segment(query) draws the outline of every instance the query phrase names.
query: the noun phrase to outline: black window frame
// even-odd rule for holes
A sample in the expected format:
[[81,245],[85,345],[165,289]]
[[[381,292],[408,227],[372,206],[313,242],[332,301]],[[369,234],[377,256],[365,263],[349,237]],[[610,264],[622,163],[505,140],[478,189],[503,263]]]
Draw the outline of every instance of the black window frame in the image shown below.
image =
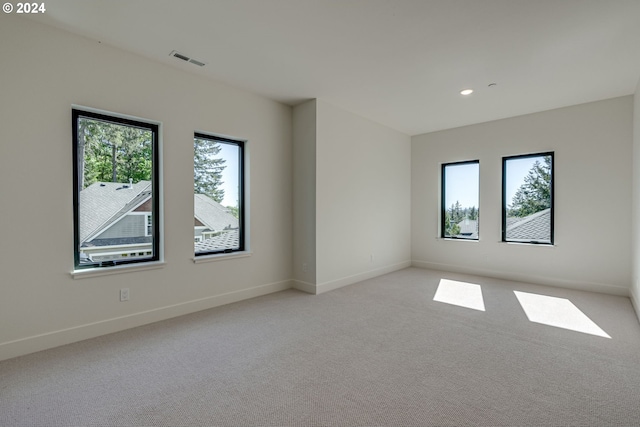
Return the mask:
[[[446,203],[446,175],[445,171],[447,166],[458,166],[470,164],[478,164],[478,175],[479,173],[479,169],[480,159],[476,160],[471,160],[454,162],[444,163],[441,166],[441,197],[440,204],[441,208],[440,217],[440,238],[447,239],[473,241],[479,241],[479,220],[480,216],[479,211],[480,206],[477,207],[478,211],[478,236],[475,238],[471,238],[452,236],[445,236],[446,224],[446,212],[447,208]],[[478,189],[478,197],[479,195],[479,187]]]
[[194,243],[194,256],[197,257],[244,252],[246,249],[246,235],[245,231],[246,227],[245,198],[245,165],[246,161],[245,152],[245,148],[246,141],[240,139],[236,139],[200,132],[194,132],[194,139],[205,139],[225,144],[234,145],[238,147],[239,154],[238,175],[238,212],[239,234],[239,244],[237,249],[233,249],[229,248],[221,250],[205,251],[196,252]]
[[[502,157],[502,242],[507,243],[517,243],[539,245],[553,246],[555,239],[554,220],[555,200],[555,190],[554,186],[555,180],[555,156],[553,151],[534,153],[506,156]],[[550,181],[551,187],[550,227],[550,242],[533,240],[529,241],[520,239],[518,240],[507,240],[507,191],[506,189],[507,183],[506,169],[508,160],[512,160],[537,157],[546,157],[551,156],[551,177]]]
[[[72,108],[72,124],[73,188],[74,247],[74,270],[79,270],[93,268],[107,268],[122,265],[155,262],[160,260],[161,245],[160,226],[161,222],[160,201],[160,142],[159,124],[149,121],[143,121],[124,117],[113,113],[92,111],[79,108]],[[152,254],[142,259],[120,259],[80,264],[80,217],[79,194],[79,181],[78,142],[78,121],[81,117],[126,126],[130,126],[144,129],[152,132],[152,167],[151,176],[152,182],[151,186],[152,194]]]

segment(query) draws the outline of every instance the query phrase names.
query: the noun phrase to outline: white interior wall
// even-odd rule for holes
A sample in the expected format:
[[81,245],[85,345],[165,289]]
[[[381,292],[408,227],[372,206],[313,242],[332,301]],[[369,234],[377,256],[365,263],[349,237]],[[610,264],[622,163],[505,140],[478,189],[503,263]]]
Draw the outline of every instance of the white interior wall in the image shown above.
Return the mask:
[[316,100],[311,100],[297,106],[293,110],[293,138],[294,142],[293,153],[294,160],[293,171],[294,176],[293,193],[294,212],[293,243],[293,276],[296,288],[315,294],[316,276],[316,122]]
[[[183,72],[181,63],[173,68],[25,19],[4,19],[0,28],[0,76],[2,80],[0,142],[0,263],[2,295],[0,299],[0,355],[2,359],[290,287],[292,267],[292,177],[291,108],[253,94]],[[73,280],[73,247],[71,107],[72,103],[163,122],[165,266],[160,269]],[[249,257],[193,264],[193,133],[196,129],[248,139],[250,158],[250,246],[252,253]],[[131,301],[119,302],[119,288],[130,288]]]
[[636,88],[634,97],[633,120],[633,195],[632,199],[633,205],[631,225],[632,224],[633,247],[632,254],[633,258],[632,262],[633,274],[633,278],[631,288],[631,296],[634,307],[640,320],[640,222],[637,220],[640,216],[640,79]]
[[410,228],[411,148],[409,136],[334,106],[322,100],[317,100],[316,193],[316,263],[317,292],[323,292],[410,265]]
[[[413,265],[551,285],[627,295],[631,278],[631,234],[632,120],[633,96],[601,101],[412,137],[412,249]],[[502,156],[555,151],[555,247],[501,243]],[[442,163],[480,159],[480,240],[476,242],[439,239],[440,172]]]

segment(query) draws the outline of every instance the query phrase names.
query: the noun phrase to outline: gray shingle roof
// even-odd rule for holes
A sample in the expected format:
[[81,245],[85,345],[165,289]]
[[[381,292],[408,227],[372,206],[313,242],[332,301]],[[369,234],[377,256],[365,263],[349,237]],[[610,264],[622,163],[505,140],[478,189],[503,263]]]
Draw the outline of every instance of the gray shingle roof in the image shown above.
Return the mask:
[[230,248],[239,248],[239,229],[224,230],[218,235],[203,241],[195,243],[195,253],[208,252],[227,249]]
[[141,181],[130,186],[129,184],[107,182],[103,183],[97,182],[79,192],[80,216],[80,239],[81,243],[91,239],[108,226],[112,224],[129,211],[146,200],[151,194],[151,181]]
[[111,238],[94,239],[89,242],[85,242],[82,246],[83,248],[88,247],[93,247],[121,245],[141,244],[152,243],[152,236],[142,236],[138,237]]
[[506,222],[507,227],[509,227],[515,223],[523,219],[520,217],[507,217]]
[[551,232],[550,221],[551,209],[546,209],[531,215],[520,218],[507,218],[507,239],[510,240],[535,241],[551,241]]
[[[551,238],[550,225],[550,220],[551,210],[547,209],[525,217],[507,217],[507,239],[513,241],[524,241],[528,242],[535,241],[550,242]],[[459,236],[476,239],[478,236],[478,220],[465,219],[457,224],[460,228]]]
[[[143,203],[151,197],[151,181],[141,181],[133,185],[120,183],[95,183],[81,191],[79,199],[80,207],[80,243],[84,244],[100,234],[105,228],[115,223],[128,213]],[[194,201],[195,217],[211,231],[217,231],[227,229],[238,229],[239,221],[224,207],[207,196],[200,194],[194,194]]]
[[457,234],[463,236],[466,238],[478,239],[478,220],[465,219],[457,224],[461,231]]
[[237,229],[239,225],[239,221],[224,207],[207,196],[202,194],[194,194],[194,204],[195,218],[197,219],[208,228],[213,231],[228,229]]

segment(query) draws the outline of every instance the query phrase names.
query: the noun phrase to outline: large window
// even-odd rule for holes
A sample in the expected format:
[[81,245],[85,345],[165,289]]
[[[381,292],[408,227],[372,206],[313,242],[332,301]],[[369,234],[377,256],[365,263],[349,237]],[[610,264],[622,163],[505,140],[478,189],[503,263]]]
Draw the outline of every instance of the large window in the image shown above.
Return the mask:
[[554,196],[553,185],[554,156],[552,152],[506,157],[503,158],[503,204],[502,227],[502,240],[506,242],[514,242],[548,244],[553,244],[554,223],[553,200]]
[[479,230],[479,160],[462,162],[442,164],[441,217],[441,238],[478,240]]
[[73,195],[74,207],[75,268],[108,267],[121,264],[154,261],[159,259],[159,164],[158,125],[111,115],[73,109],[72,114],[73,125],[74,189]]
[[244,237],[245,212],[244,205],[244,141],[197,133],[194,137],[194,244],[196,256],[213,254],[228,253],[245,250]]

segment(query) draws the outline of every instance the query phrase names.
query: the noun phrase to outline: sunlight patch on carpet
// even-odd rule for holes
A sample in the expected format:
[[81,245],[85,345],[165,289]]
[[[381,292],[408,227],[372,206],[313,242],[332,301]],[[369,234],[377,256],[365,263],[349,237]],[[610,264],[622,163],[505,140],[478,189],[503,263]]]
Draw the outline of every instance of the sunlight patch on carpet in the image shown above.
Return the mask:
[[528,293],[524,292],[514,291],[517,298],[529,320],[533,322],[598,336],[603,337],[612,338],[605,332],[570,301],[568,299]]
[[484,302],[480,285],[469,283],[445,279],[441,279],[433,300],[436,301],[463,307],[481,311],[485,311]]

